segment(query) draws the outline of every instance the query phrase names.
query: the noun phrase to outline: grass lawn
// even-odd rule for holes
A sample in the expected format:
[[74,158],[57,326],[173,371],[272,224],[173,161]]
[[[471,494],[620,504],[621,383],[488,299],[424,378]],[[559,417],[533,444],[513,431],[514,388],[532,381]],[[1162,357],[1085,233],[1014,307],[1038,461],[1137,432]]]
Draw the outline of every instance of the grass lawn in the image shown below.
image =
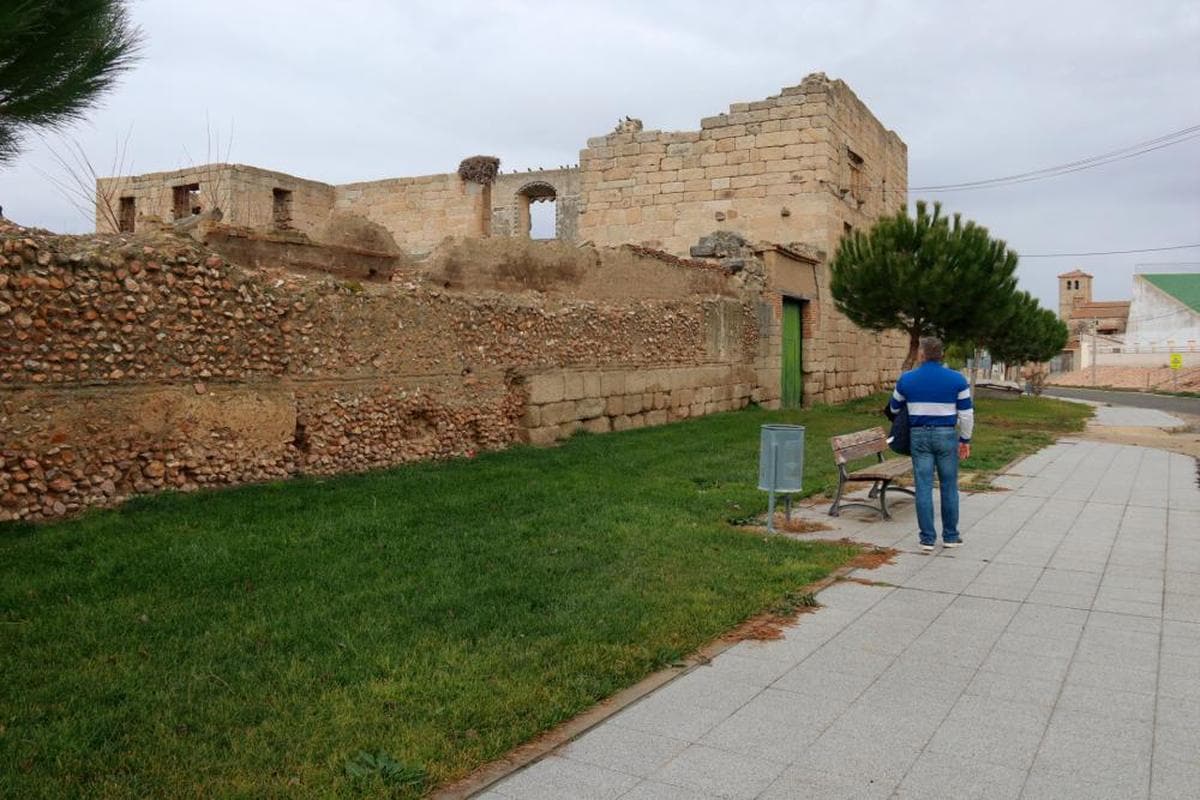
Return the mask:
[[[849,559],[852,548],[747,535],[727,523],[765,509],[765,496],[755,489],[759,424],[796,421],[809,427],[805,478],[811,491],[826,491],[835,481],[828,436],[878,424],[882,398],[800,412],[743,411],[626,433],[578,437],[556,449],[527,449],[329,480],[302,480],[192,495],[162,495],[58,525],[0,527],[0,797],[406,797],[459,776],[683,655]],[[1081,425],[1090,410],[1077,404],[1030,400],[980,402],[975,467],[992,469]]]

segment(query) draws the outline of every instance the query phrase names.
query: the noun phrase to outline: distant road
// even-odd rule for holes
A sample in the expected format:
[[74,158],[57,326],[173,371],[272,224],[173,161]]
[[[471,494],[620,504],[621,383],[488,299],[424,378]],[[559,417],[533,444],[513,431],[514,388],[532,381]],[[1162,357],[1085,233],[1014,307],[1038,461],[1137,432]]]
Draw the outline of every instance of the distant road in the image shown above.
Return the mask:
[[1080,399],[1113,404],[1195,415],[1200,417],[1200,398],[1191,398],[1152,394],[1132,391],[1097,390],[1071,387],[1045,386],[1044,395]]

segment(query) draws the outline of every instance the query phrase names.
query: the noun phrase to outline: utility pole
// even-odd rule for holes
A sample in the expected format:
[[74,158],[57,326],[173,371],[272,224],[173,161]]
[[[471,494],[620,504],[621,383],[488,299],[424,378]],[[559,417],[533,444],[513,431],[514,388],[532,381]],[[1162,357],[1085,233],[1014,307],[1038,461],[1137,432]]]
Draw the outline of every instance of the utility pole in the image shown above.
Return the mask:
[[1091,327],[1092,351],[1091,376],[1091,383],[1094,387],[1097,382],[1097,329],[1098,321],[1093,320]]

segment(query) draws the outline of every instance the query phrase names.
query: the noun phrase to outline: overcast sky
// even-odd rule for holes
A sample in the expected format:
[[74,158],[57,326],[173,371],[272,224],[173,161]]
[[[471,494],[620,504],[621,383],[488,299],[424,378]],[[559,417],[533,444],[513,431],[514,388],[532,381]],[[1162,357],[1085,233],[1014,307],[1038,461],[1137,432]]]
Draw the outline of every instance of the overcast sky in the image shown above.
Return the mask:
[[[144,1],[132,3],[133,16],[147,35],[143,59],[88,121],[70,132],[98,162],[110,161],[117,141],[130,129],[132,172],[160,171],[206,160],[206,120],[232,144],[229,160],[334,183],[452,171],[464,155],[500,155],[505,169],[574,164],[587,137],[607,133],[624,114],[643,119],[647,129],[688,130],[733,102],[761,99],[817,70],[844,80],[909,147],[909,183],[915,186],[988,178],[1073,161],[1200,124],[1200,0],[1001,2],[798,0],[573,2],[414,0]],[[998,189],[928,196],[986,226],[1020,253],[1126,250],[1200,242],[1200,137],[1138,158],[1064,177]],[[0,204],[15,221],[72,233],[93,227],[41,175],[58,172],[45,146],[32,140],[15,165],[0,171]],[[1096,275],[1097,299],[1128,298],[1135,264],[1190,261],[1200,271],[1199,249],[1095,258],[1027,259],[1020,266],[1021,285],[1056,308],[1056,274],[1078,266]]]

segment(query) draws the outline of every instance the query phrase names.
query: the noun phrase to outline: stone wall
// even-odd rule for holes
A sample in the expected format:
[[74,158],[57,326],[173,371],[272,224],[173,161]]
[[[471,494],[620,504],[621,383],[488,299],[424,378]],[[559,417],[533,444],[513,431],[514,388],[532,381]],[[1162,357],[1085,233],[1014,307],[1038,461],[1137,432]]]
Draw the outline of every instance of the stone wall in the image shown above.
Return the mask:
[[675,367],[641,370],[607,369],[581,370],[549,370],[531,376],[527,403],[521,422],[525,439],[536,444],[543,444],[567,437],[579,430],[597,433],[657,425],[697,416],[743,408],[750,403],[754,392],[755,370],[748,365],[716,364],[711,366]]
[[529,226],[528,208],[531,196],[543,196],[547,189],[553,192],[556,211],[555,239],[571,242],[578,241],[580,174],[578,168],[562,168],[555,170],[541,170],[503,174],[497,176],[491,191],[492,211],[491,236],[528,236]]
[[251,229],[222,225],[205,226],[198,234],[198,238],[206,244],[219,250],[230,260],[244,267],[258,269],[281,267],[291,270],[311,271],[356,280],[388,280],[407,263],[399,254],[355,247],[316,243],[306,236],[287,231],[269,232],[264,233]]
[[581,184],[579,237],[601,244],[634,242],[682,254],[700,237],[718,228],[734,231],[753,241],[808,243],[832,253],[846,225],[858,226],[906,203],[907,161],[905,145],[895,133],[885,129],[842,81],[832,81],[818,73],[766,100],[730,105],[729,112],[703,119],[699,131],[664,132],[623,125],[611,134],[591,139],[580,155]]
[[[97,184],[96,230],[101,233],[116,233],[111,217],[120,217],[121,198],[132,198],[134,231],[142,231],[151,220],[167,222],[187,222],[197,206],[203,216],[219,209],[224,222],[264,230],[279,229],[275,211],[277,191],[287,192],[287,224],[281,227],[299,230],[317,236],[334,205],[334,188],[329,185],[259,168],[233,164],[210,164],[168,172],[151,173],[137,176],[100,179]],[[183,215],[176,215],[176,190],[190,185],[198,187],[192,204]],[[113,214],[105,213],[105,204],[113,208]]]
[[432,285],[457,292],[514,294],[529,293],[545,299],[570,299],[619,303],[632,299],[670,301],[693,296],[738,296],[738,282],[730,280],[728,272],[719,263],[671,257],[660,253],[648,253],[629,246],[602,250],[553,241],[532,243],[515,238],[500,238],[491,240],[465,239],[447,243],[420,266],[423,276]]
[[[424,256],[447,236],[483,236],[490,230],[492,211],[490,187],[462,180],[456,173],[364,182],[335,186],[241,165],[215,164],[183,170],[99,180],[97,190],[96,229],[102,233],[117,232],[110,217],[120,217],[120,198],[132,198],[135,210],[135,231],[143,231],[156,220],[188,225],[220,208],[222,222],[259,231],[294,230],[323,243],[332,213],[358,215],[385,228],[408,255]],[[175,206],[177,187],[199,186],[186,213],[178,217]],[[102,206],[107,203],[116,209],[113,214],[104,213]]]
[[718,230],[753,243],[767,274],[761,325],[764,342],[756,367],[761,399],[769,405],[778,400],[782,357],[781,326],[784,297],[802,302],[804,402],[841,402],[881,390],[895,380],[908,350],[900,334],[874,334],[861,330],[837,311],[829,289],[828,259],[847,230],[864,226],[906,204],[908,151],[898,136],[884,127],[844,83],[817,73],[763,101],[732,104],[728,112],[701,120],[699,131],[670,132],[642,130],[640,124],[621,124],[614,133],[591,139],[580,155],[580,201],[579,238],[602,244],[633,242],[675,253],[709,254],[696,243]]
[[336,187],[335,209],[356,213],[387,228],[403,251],[417,257],[426,255],[447,236],[486,236],[490,229],[492,208],[491,187],[462,180],[456,173],[411,177],[347,184]]
[[[249,270],[231,263],[218,249],[172,233],[141,235],[53,236],[0,224],[0,519],[46,519],[164,489],[189,490],[304,474],[331,474],[499,448],[521,441],[550,441],[583,426],[593,429],[649,424],[741,406],[755,393],[753,361],[761,349],[754,296],[716,266],[636,253],[513,241],[489,257],[479,242],[454,243],[422,272],[406,268],[385,284],[275,266]],[[519,245],[528,255],[517,273],[531,277],[524,288],[490,289],[505,266],[521,262]],[[456,259],[468,265],[458,286],[445,287],[444,270]],[[563,267],[571,255],[590,264],[600,279]],[[561,375],[562,398],[544,387]],[[640,273],[642,281],[617,278]]]
[[771,408],[777,407],[781,397],[783,346],[782,336],[784,303],[788,301],[800,303],[802,344],[801,349],[803,404],[842,402],[889,388],[898,376],[907,353],[907,339],[903,334],[892,332],[877,334],[860,329],[836,309],[829,286],[829,271],[823,251],[803,245],[750,245],[735,234],[722,233],[703,238],[693,251],[713,254],[721,263],[742,265],[753,272],[761,271],[761,288],[753,311],[759,339],[753,362],[757,376],[753,400]]

